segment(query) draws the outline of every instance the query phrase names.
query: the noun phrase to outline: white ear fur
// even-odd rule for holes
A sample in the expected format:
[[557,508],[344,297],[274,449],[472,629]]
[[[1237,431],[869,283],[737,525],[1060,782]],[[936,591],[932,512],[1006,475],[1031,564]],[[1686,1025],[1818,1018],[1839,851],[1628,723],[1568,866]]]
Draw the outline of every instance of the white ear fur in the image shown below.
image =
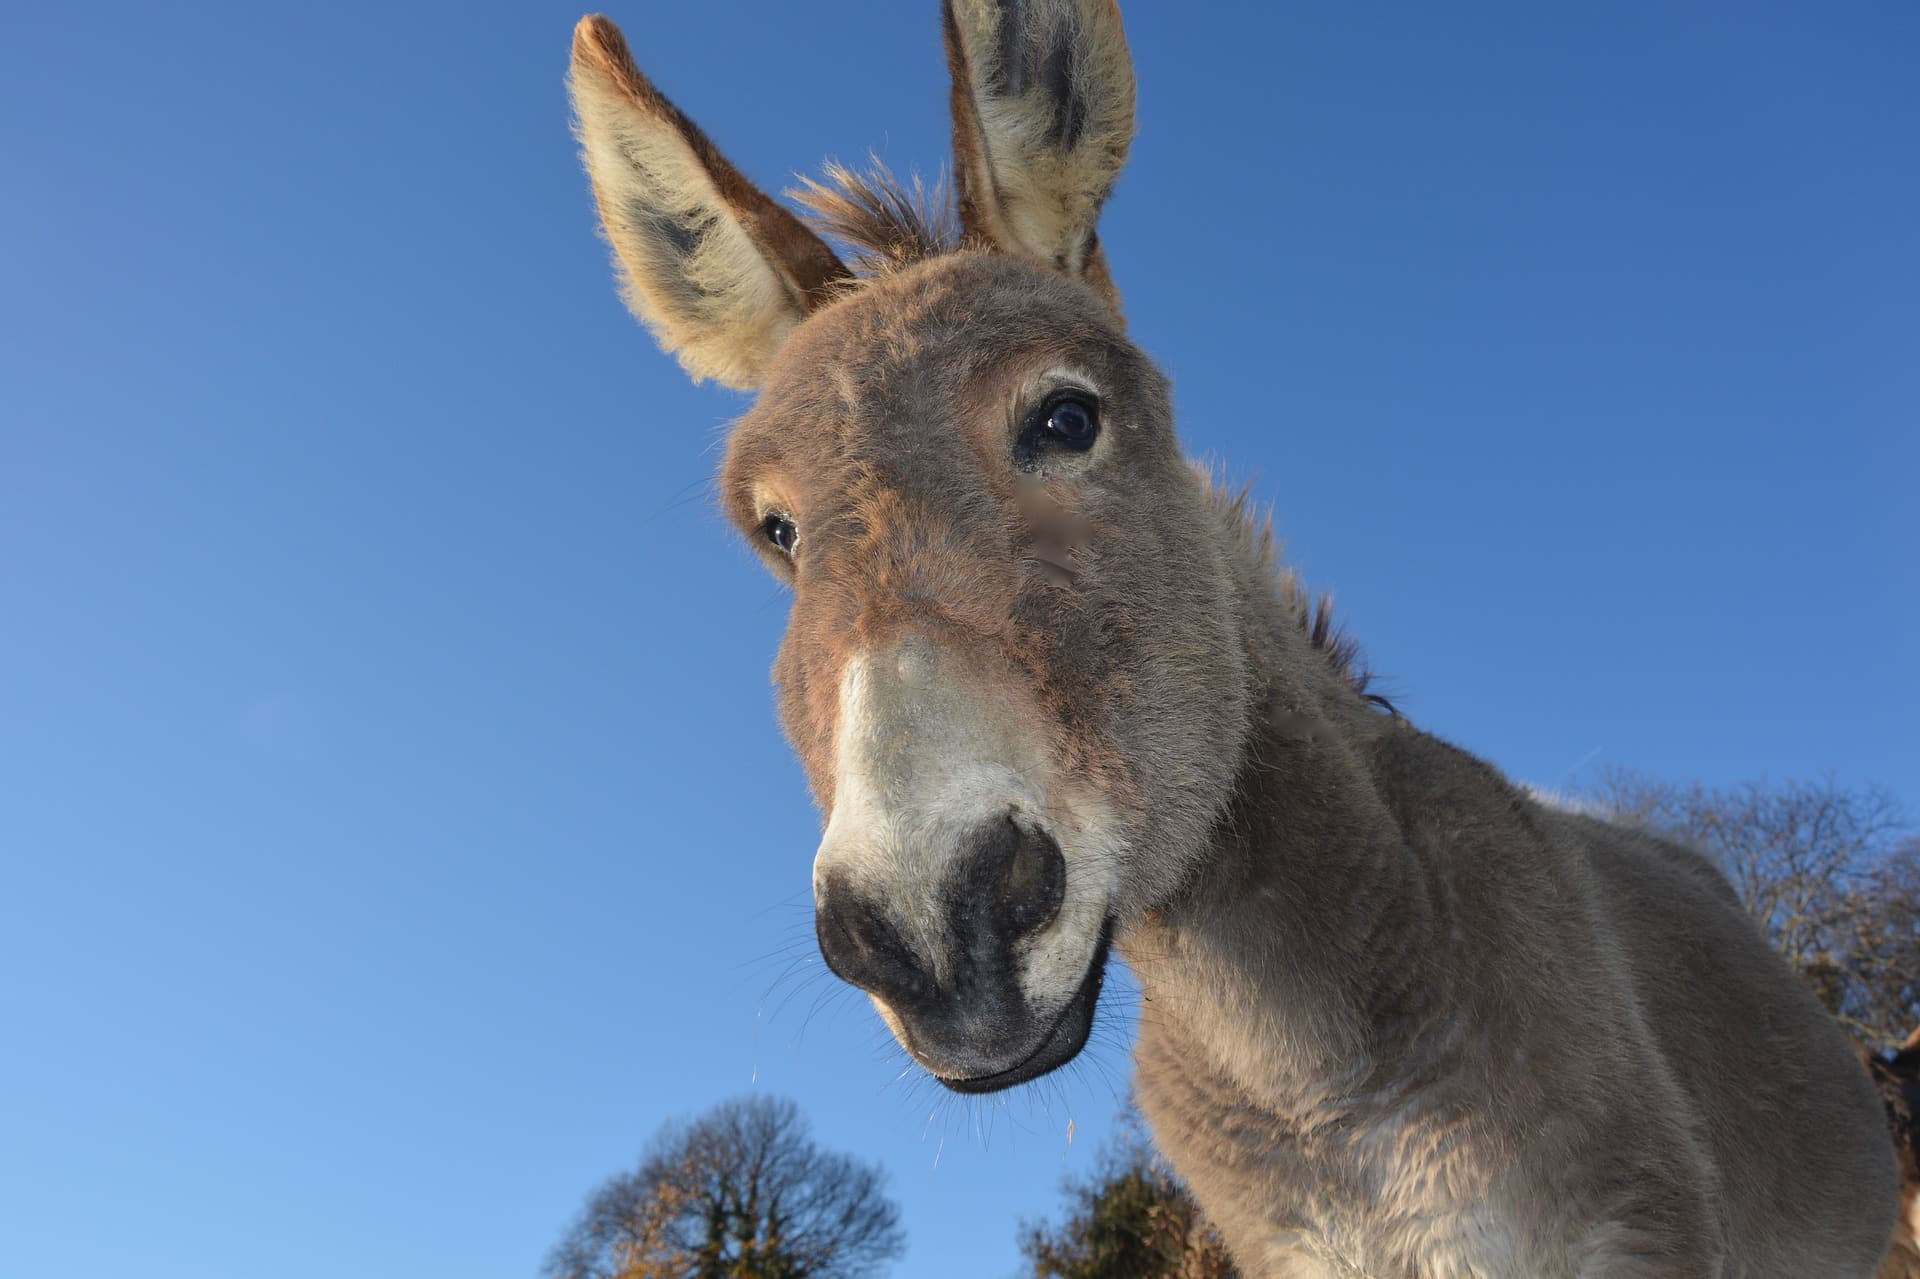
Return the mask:
[[626,303],[696,380],[709,377],[736,388],[756,387],[791,328],[828,297],[846,269],[821,240],[734,169],[703,134],[640,74],[617,27],[603,17],[589,16],[576,27],[570,81],[580,142],[604,229],[615,250]]
[[945,0],[945,34],[953,87],[954,146],[963,225],[970,234],[1089,282],[1118,304],[1095,233],[1098,216],[1124,163],[1134,132],[1135,83],[1119,12],[1113,0]]

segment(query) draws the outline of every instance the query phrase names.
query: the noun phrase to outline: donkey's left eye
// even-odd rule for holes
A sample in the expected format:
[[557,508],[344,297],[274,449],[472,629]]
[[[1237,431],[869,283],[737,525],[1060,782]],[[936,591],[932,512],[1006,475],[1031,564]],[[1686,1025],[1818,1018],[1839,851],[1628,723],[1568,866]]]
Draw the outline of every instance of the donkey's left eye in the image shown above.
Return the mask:
[[1092,403],[1076,396],[1068,396],[1056,400],[1049,405],[1045,422],[1047,433],[1064,446],[1077,450],[1089,449],[1096,440],[1099,430],[1098,411]]
[[797,528],[791,520],[783,516],[769,514],[762,524],[762,532],[766,539],[785,554],[792,555],[797,540]]

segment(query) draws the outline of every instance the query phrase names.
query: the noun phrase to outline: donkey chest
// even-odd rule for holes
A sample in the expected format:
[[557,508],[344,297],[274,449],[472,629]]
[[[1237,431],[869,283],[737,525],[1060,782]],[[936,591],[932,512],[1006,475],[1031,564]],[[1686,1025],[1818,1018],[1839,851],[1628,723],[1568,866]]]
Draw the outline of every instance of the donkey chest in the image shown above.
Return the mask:
[[1541,1279],[1542,1273],[1525,1256],[1503,1214],[1488,1204],[1444,1204],[1424,1212],[1404,1204],[1391,1208],[1302,1196],[1303,1206],[1295,1211],[1271,1212],[1242,1245],[1251,1272],[1277,1277],[1322,1276],[1326,1279]]
[[1540,1279],[1525,1257],[1516,1225],[1494,1196],[1471,1197],[1443,1183],[1446,1177],[1390,1156],[1336,1167],[1333,1158],[1306,1161],[1289,1170],[1291,1187],[1262,1204],[1243,1204],[1244,1214],[1263,1214],[1250,1241],[1275,1275],[1319,1274],[1346,1279]]
[[1470,1117],[1443,1105],[1421,1105],[1418,1099],[1361,1117],[1294,1123],[1280,1120],[1215,1078],[1187,1071],[1172,1080],[1142,1065],[1137,1088],[1159,1145],[1252,1275],[1341,1279],[1539,1279],[1499,1162],[1487,1156]]

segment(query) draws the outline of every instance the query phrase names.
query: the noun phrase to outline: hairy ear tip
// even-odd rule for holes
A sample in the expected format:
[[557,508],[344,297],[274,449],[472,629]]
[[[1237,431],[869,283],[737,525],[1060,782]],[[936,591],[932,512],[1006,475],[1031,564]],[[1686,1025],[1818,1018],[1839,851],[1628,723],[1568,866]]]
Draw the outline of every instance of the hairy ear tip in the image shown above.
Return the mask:
[[632,60],[625,38],[617,25],[604,15],[590,14],[581,18],[574,29],[572,48],[572,59],[575,67],[616,75],[621,71],[632,66]]

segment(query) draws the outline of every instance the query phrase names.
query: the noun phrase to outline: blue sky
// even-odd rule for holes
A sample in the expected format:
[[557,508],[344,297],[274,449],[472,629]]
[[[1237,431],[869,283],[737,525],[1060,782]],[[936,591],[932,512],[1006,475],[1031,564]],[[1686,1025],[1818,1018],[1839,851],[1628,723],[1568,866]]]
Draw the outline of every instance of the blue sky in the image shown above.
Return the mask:
[[[618,306],[568,133],[562,77],[574,9],[548,3],[381,6],[12,6],[0,20],[0,1213],[0,1275],[527,1277],[593,1184],[630,1162],[660,1120],[757,1087],[795,1097],[828,1143],[886,1163],[913,1241],[902,1276],[1010,1275],[1017,1218],[1052,1209],[1059,1174],[1088,1167],[1125,1073],[1125,1008],[1067,1079],[968,1106],[908,1077],[869,1011],[812,976],[807,878],[817,822],[774,721],[767,678],[785,598],[720,523],[705,487],[738,396],[690,386]],[[1126,11],[1140,77],[1141,138],[1103,230],[1137,338],[1172,371],[1187,445],[1258,484],[1310,581],[1328,588],[1409,715],[1527,780],[1563,786],[1608,763],[1712,781],[1830,773],[1920,802],[1920,502],[1919,13],[1910,4],[1170,5],[1137,0]],[[830,154],[934,171],[944,161],[944,85],[933,3],[708,3],[615,8],[646,68],[765,186]]]

